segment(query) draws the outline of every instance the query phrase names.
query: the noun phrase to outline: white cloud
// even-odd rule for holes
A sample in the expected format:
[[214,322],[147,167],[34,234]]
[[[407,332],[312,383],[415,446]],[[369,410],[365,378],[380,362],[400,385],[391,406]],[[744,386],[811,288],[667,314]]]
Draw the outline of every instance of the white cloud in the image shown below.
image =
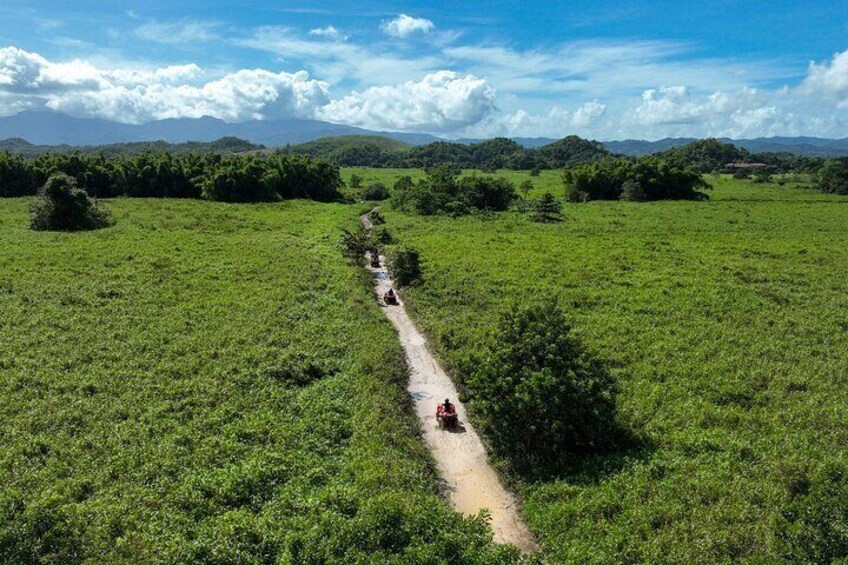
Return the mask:
[[321,37],[337,41],[347,41],[348,36],[340,31],[332,25],[328,25],[327,27],[321,28],[316,28],[309,31],[309,35],[319,37]]
[[162,23],[153,21],[139,26],[134,33],[140,38],[152,42],[177,45],[182,44],[193,44],[214,41],[220,38],[219,29],[221,25],[215,22],[195,21],[189,21],[170,23]]
[[820,95],[832,102],[839,108],[848,108],[848,50],[835,54],[829,63],[818,64],[814,62],[810,63],[808,74],[801,86],[801,90],[807,95]]
[[418,33],[427,34],[431,32],[435,29],[435,24],[431,21],[427,19],[414,17],[404,14],[402,14],[391,20],[386,20],[381,23],[380,28],[383,32],[391,36],[399,38],[405,38]]
[[420,82],[409,81],[400,85],[372,87],[360,92],[354,92],[319,109],[317,115],[323,119],[379,129],[437,132],[452,132],[485,120],[496,112],[495,92],[484,80],[471,75],[461,76],[453,71],[440,71],[425,76]]
[[293,73],[277,73],[260,69],[245,69],[203,82],[203,71],[196,65],[173,66],[156,69],[100,69],[85,61],[76,60],[66,63],[53,63],[39,55],[11,47],[0,49],[0,113],[8,115],[24,108],[47,108],[82,117],[98,117],[133,123],[169,118],[211,116],[230,121],[300,117],[313,117],[317,108],[330,102],[326,83],[311,79],[305,71]]

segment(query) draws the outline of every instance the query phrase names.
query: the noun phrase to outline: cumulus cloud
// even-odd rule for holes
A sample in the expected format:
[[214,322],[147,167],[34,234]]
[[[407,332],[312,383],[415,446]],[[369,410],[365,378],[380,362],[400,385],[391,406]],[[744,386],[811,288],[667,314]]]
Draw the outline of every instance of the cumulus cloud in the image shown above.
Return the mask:
[[372,87],[360,92],[354,92],[319,109],[317,115],[323,119],[378,129],[438,132],[451,132],[485,120],[496,112],[495,92],[484,80],[471,75],[461,76],[453,71],[440,71],[426,75],[420,82],[409,81],[400,85]]
[[321,28],[316,28],[309,31],[310,36],[320,37],[337,41],[346,41],[349,37],[333,26],[329,24],[327,27]]
[[317,108],[330,102],[327,83],[311,79],[305,71],[293,73],[277,73],[260,69],[244,69],[213,80],[202,81],[204,71],[195,65],[171,66],[153,70],[101,69],[79,59],[68,63],[54,63],[36,54],[12,47],[0,48],[0,113],[10,114],[23,109],[50,109],[82,117],[99,117],[129,123],[136,123],[167,118],[211,116],[230,121],[313,116]]
[[426,34],[432,32],[435,28],[435,24],[431,21],[427,19],[414,17],[404,14],[402,14],[391,20],[386,20],[381,23],[380,28],[383,32],[391,36],[399,38],[405,38],[418,33]]
[[814,62],[810,63],[808,74],[800,88],[805,94],[820,95],[831,101],[839,108],[848,108],[848,50],[835,54],[829,62],[818,64]]

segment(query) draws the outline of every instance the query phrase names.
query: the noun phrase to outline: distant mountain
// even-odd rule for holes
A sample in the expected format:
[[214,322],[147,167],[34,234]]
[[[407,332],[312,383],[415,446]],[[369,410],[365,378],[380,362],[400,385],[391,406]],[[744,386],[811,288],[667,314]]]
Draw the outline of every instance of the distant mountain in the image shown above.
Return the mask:
[[59,153],[80,152],[86,154],[103,153],[107,158],[122,155],[137,155],[147,151],[162,153],[166,152],[176,155],[182,155],[190,153],[215,153],[224,155],[262,150],[264,146],[255,144],[233,137],[225,137],[211,142],[198,142],[170,143],[163,141],[118,143],[102,145],[80,146],[74,146],[66,144],[58,145],[34,145],[23,139],[15,138],[0,140],[0,151],[6,151],[19,154],[27,157],[33,157],[46,153]]
[[[258,120],[236,123],[229,123],[212,117],[169,119],[135,125],[94,118],[74,118],[57,112],[28,111],[7,117],[0,117],[0,139],[15,138],[37,145],[60,146],[96,146],[123,143],[162,141],[167,143],[210,142],[229,136],[268,147],[300,144],[327,137],[350,136],[382,136],[413,146],[419,146],[444,140],[433,135],[417,133],[381,132],[315,120],[290,119],[286,120]],[[810,137],[773,137],[742,140],[720,139],[754,153],[771,152],[785,152],[808,156],[848,156],[848,139],[826,139]],[[691,138],[669,138],[656,141],[629,140],[604,142],[603,146],[612,153],[636,156],[656,153],[687,144],[696,140]],[[556,143],[556,139],[518,137],[511,140],[527,149],[536,149]],[[452,142],[461,145],[478,145],[487,140],[462,139]]]
[[272,147],[303,143],[324,137],[344,135],[381,135],[414,145],[439,141],[437,137],[425,134],[386,132],[374,132],[360,128],[313,120],[277,120],[230,123],[212,117],[172,119],[161,120],[138,125],[126,124],[95,118],[74,118],[60,113],[26,111],[12,116],[0,118],[0,138],[20,138],[37,145],[58,145],[91,146],[121,143],[161,140],[170,143],[182,143],[190,141],[208,142],[225,137],[236,137],[253,143]]
[[[753,153],[790,153],[798,155],[813,157],[825,157],[848,156],[848,139],[827,139],[808,137],[773,137],[769,138],[744,139],[736,140],[722,137],[719,141],[737,146]],[[639,156],[658,153],[670,149],[686,145],[698,140],[694,138],[668,138],[655,141],[629,140],[603,142],[604,146],[614,153],[631,156]]]

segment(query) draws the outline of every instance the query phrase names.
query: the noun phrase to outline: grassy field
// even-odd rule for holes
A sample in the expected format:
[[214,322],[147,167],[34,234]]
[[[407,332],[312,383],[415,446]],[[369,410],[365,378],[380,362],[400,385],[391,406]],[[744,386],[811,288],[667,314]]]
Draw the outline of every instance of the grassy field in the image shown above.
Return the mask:
[[511,560],[510,550],[495,548],[482,521],[460,519],[438,496],[435,476],[403,388],[406,373],[396,336],[374,304],[364,273],[341,260],[339,229],[357,222],[355,207],[298,202],[264,205],[230,205],[199,201],[123,199],[106,202],[117,222],[111,229],[75,234],[35,233],[28,229],[27,199],[0,200],[0,561],[7,563],[311,563],[434,562],[486,563]]
[[[558,197],[562,197],[564,189],[562,181],[562,172],[557,170],[541,170],[539,176],[531,177],[528,172],[504,170],[500,170],[494,173],[484,173],[473,170],[464,170],[462,175],[470,175],[497,176],[507,178],[517,186],[522,182],[529,179],[534,185],[530,197],[537,197],[548,191]],[[348,167],[342,169],[342,176],[347,185],[350,186],[350,179],[354,173],[362,179],[362,187],[366,188],[369,184],[378,182],[384,184],[391,190],[395,182],[403,176],[409,176],[416,180],[423,179],[426,175],[422,169],[372,168]]]
[[[386,210],[387,225],[399,242],[421,251],[424,283],[403,294],[440,357],[454,369],[486,340],[497,319],[511,302],[558,296],[586,345],[606,362],[620,384],[620,413],[643,439],[638,450],[572,462],[571,469],[560,476],[519,479],[525,515],[552,562],[714,563],[735,561],[772,562],[788,557],[776,528],[782,512],[822,464],[833,459],[844,465],[848,386],[848,200],[793,186],[762,185],[716,178],[711,201],[644,203],[605,202],[565,205],[561,224],[536,224],[514,211],[490,217],[419,217]],[[388,179],[393,171],[368,171],[362,178]]]

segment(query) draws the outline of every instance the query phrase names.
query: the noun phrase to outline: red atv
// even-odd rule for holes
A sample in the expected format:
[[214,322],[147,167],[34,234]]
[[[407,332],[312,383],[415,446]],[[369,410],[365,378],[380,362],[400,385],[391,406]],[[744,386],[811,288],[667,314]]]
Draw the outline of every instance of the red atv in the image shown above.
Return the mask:
[[436,418],[441,429],[454,428],[458,425],[458,415],[455,406],[446,399],[445,403],[437,405]]

